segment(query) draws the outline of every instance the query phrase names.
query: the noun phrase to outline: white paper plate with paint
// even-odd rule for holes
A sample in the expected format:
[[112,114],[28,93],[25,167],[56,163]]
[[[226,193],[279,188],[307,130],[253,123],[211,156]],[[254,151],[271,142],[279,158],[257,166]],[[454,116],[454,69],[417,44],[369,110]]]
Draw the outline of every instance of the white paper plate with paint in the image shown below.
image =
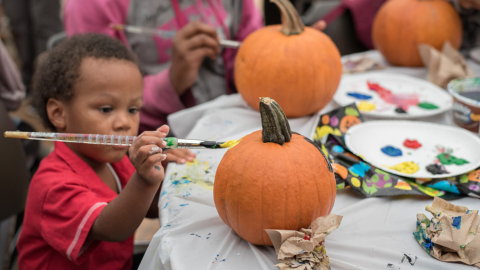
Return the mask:
[[[347,146],[355,155],[360,156],[367,162],[385,171],[402,176],[413,178],[441,178],[450,177],[466,173],[475,169],[480,166],[480,137],[466,130],[455,127],[424,122],[392,120],[384,121],[372,121],[361,123],[350,128],[345,135],[345,142]],[[447,171],[441,174],[433,174],[426,167],[435,164],[431,169]],[[408,165],[403,170],[399,164]],[[411,168],[410,172],[405,171],[409,168]],[[396,156],[393,154],[401,154]]]
[[442,113],[451,109],[452,105],[452,99],[448,92],[428,81],[409,76],[388,73],[374,72],[355,75],[344,75],[334,97],[335,102],[342,106],[345,106],[354,102],[363,115],[380,118],[414,119],[431,116]]

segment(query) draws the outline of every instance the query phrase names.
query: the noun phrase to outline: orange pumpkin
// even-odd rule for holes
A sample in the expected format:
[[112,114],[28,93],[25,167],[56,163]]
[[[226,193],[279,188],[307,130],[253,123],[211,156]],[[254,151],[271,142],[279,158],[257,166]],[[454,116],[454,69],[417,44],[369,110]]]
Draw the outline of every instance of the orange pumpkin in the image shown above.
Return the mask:
[[283,25],[268,26],[258,30],[247,37],[240,47],[235,60],[235,81],[238,91],[249,105],[259,111],[258,98],[264,96],[268,96],[274,99],[280,104],[287,117],[299,117],[312,114],[320,110],[331,101],[339,84],[342,73],[342,66],[339,51],[329,37],[320,31],[303,25],[293,5],[287,0],[272,0],[281,9]]
[[457,49],[460,47],[462,39],[462,24],[459,16],[451,4],[444,0],[388,0],[379,10],[374,20],[372,31],[372,37],[374,45],[392,65],[418,67],[423,66],[418,50],[418,45],[424,43],[428,44],[440,50],[445,42],[448,41]]
[[336,183],[332,167],[319,148],[310,139],[298,134],[292,134],[287,120],[281,109],[276,102],[268,98],[262,98],[260,108],[263,130],[255,132],[242,138],[239,143],[229,149],[218,166],[215,178],[213,195],[216,208],[222,220],[240,236],[252,244],[263,245],[273,245],[264,229],[298,230],[308,227],[316,218],[329,214],[333,206],[336,194]]

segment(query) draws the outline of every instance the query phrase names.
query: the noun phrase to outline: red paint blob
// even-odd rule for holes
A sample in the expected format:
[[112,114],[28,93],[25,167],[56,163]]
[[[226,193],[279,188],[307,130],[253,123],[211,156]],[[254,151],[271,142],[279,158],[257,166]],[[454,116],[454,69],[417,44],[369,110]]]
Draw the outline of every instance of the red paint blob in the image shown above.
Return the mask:
[[410,140],[406,139],[403,144],[404,146],[408,148],[417,149],[421,147],[422,145],[416,140]]
[[309,240],[312,238],[308,235],[306,233],[303,239],[305,240]]

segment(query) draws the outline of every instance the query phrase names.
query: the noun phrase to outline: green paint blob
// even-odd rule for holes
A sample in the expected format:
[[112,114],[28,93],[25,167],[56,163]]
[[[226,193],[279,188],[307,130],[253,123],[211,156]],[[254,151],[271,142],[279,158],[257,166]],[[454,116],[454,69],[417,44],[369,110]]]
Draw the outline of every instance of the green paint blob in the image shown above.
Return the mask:
[[464,159],[458,158],[446,153],[443,153],[437,156],[437,157],[442,164],[447,165],[455,164],[456,165],[461,165],[469,163],[469,162]]
[[348,115],[357,116],[357,117],[359,116],[359,112],[354,108],[348,107],[346,108],[345,109],[345,114]]
[[158,166],[156,165],[155,165],[154,164],[154,168],[159,171],[162,169]]
[[429,110],[438,109],[439,107],[431,103],[425,102],[423,102],[418,104],[418,107]]
[[167,146],[175,146],[176,144],[176,138],[172,137],[167,137],[169,138],[165,138],[165,140],[167,144]]

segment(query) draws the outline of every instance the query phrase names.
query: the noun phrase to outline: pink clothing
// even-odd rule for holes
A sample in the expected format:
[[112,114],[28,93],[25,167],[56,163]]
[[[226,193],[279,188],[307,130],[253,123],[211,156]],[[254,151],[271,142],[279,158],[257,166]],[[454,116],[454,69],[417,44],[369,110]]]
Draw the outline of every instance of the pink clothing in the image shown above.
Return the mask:
[[160,29],[170,31],[177,31],[189,22],[200,19],[216,29],[219,37],[241,41],[245,39],[247,35],[263,26],[262,16],[255,6],[253,0],[178,0],[68,0],[65,6],[64,15],[65,28],[69,36],[78,33],[94,32],[103,33],[119,39],[132,49],[138,55],[141,69],[144,74],[144,104],[141,112],[140,131],[147,130],[153,130],[167,123],[167,115],[212,99],[222,94],[228,94],[234,90],[233,75],[234,60],[236,51],[231,49],[224,49],[221,56],[215,61],[205,60],[199,72],[199,78],[191,90],[187,90],[182,96],[178,95],[170,82],[169,71],[171,54],[172,38],[149,37],[121,32],[109,28],[110,23],[125,24]]

